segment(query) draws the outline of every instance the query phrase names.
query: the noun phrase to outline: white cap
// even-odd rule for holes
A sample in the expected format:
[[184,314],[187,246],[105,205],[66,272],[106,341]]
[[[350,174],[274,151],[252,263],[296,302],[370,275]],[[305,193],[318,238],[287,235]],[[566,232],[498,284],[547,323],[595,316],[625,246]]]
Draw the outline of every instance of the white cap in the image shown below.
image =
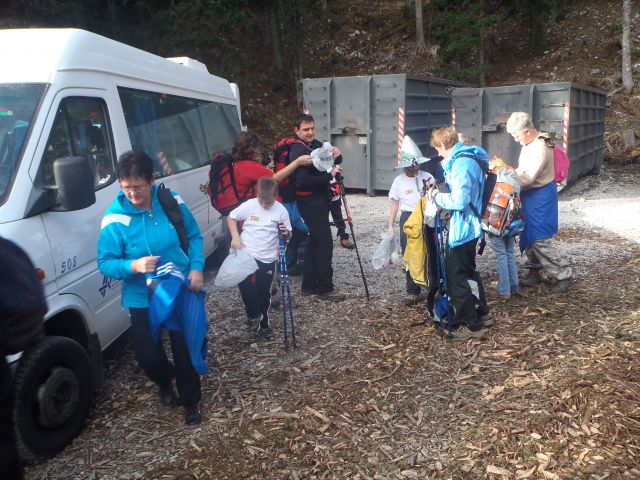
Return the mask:
[[423,156],[420,150],[413,140],[407,135],[405,135],[403,140],[401,148],[401,154],[400,161],[396,167],[396,169],[412,167],[410,166],[414,165],[418,165],[430,160],[430,159]]

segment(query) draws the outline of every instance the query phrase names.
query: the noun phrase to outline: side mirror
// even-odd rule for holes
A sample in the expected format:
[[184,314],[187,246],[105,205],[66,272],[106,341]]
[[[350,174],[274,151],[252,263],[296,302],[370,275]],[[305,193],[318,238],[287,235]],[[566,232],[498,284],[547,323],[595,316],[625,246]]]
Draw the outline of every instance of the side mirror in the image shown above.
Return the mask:
[[89,165],[87,158],[82,156],[75,156],[71,157],[65,157],[56,159],[53,164],[53,169],[60,202],[63,209],[68,211],[81,210],[95,203],[94,176]]

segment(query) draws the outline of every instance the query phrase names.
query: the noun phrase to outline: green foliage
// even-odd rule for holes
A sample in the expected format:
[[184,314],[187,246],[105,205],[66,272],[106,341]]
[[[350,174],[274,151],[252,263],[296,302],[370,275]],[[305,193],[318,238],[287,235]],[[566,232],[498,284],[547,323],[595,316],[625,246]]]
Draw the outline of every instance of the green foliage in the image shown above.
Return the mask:
[[574,3],[574,0],[504,0],[505,6],[510,8],[515,15],[528,27],[529,35],[529,43],[534,53],[539,53],[547,49],[546,29],[549,23],[556,22],[563,14],[569,4]]
[[483,37],[482,32],[495,25],[500,21],[501,15],[485,11],[484,0],[433,0],[432,36],[440,46],[440,54],[444,64],[437,74],[448,78],[467,81],[476,79],[488,70],[489,65],[482,62]]

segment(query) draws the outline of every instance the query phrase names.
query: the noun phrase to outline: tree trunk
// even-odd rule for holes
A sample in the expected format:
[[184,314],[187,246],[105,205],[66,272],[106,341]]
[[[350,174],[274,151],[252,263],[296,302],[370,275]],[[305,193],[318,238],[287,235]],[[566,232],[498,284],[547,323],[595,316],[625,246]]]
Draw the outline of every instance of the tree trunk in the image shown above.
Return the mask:
[[485,8],[485,0],[479,0],[479,15],[480,19],[479,32],[480,41],[479,50],[479,64],[482,69],[479,75],[479,83],[481,87],[485,87],[486,83],[484,68],[485,58],[485,28],[484,24]]
[[269,28],[271,35],[271,40],[275,66],[278,71],[283,71],[284,67],[281,43],[279,31],[278,10],[278,6],[275,2],[269,10]]
[[416,48],[415,46],[416,53],[423,53],[426,51],[426,47],[424,35],[423,18],[422,0],[415,0],[416,12]]
[[622,32],[622,80],[624,89],[628,94],[633,89],[634,83],[631,68],[630,37],[630,18],[631,0],[622,0],[623,8],[622,23],[623,27]]
[[304,106],[302,87],[303,69],[302,61],[303,63],[301,27],[301,21],[299,12],[295,10],[293,18],[293,38],[298,40],[294,44],[294,69],[293,73],[296,92],[296,101],[299,108]]
[[321,5],[323,10],[327,10],[328,6],[328,0],[321,0]]

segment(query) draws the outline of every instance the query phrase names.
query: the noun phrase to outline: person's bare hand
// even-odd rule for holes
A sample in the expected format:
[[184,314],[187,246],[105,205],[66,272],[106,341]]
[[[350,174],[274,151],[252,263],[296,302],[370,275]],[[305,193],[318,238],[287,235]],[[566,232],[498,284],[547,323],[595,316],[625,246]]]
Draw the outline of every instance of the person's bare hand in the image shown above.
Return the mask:
[[341,174],[342,172],[342,168],[338,166],[336,166],[330,171],[331,175],[335,178],[337,174]]
[[200,291],[203,287],[203,273],[198,270],[190,270],[188,277],[190,281],[189,289],[193,291]]
[[138,273],[151,273],[155,272],[157,263],[160,257],[158,256],[146,256],[132,261],[131,266],[133,272]]
[[311,155],[302,155],[295,160],[298,164],[298,166],[307,166],[312,164],[312,159]]
[[231,245],[230,245],[232,249],[239,250],[243,248],[243,244],[241,239],[239,236],[235,238],[232,238],[231,243]]
[[341,152],[339,148],[334,146],[333,148],[332,146],[332,155],[334,159],[335,159],[341,155]]

